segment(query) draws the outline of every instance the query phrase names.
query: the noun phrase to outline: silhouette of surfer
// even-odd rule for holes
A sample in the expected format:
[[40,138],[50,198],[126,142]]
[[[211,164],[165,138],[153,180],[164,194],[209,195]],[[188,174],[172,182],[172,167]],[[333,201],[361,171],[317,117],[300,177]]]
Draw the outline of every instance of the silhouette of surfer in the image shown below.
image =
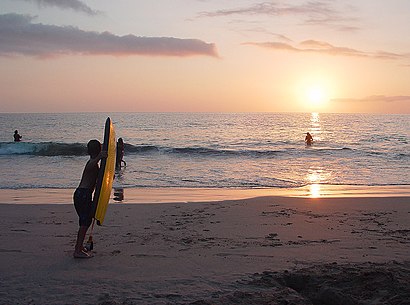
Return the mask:
[[97,140],[90,140],[87,145],[87,150],[90,157],[84,168],[81,180],[79,185],[75,191],[73,197],[75,209],[79,218],[79,229],[77,235],[77,239],[73,256],[76,258],[87,258],[92,257],[92,254],[85,248],[83,244],[86,233],[92,222],[92,197],[95,188],[99,170],[99,161],[103,158],[107,158],[108,154],[107,151],[101,151],[101,143]]
[[125,167],[126,166],[126,162],[123,160],[124,152],[124,143],[122,138],[119,138],[117,142],[116,153],[116,163],[115,167],[117,170],[121,169],[123,163]]
[[310,146],[311,144],[312,146],[313,138],[309,132],[307,132],[306,135],[305,139],[306,145]]
[[18,130],[15,130],[14,133],[14,141],[16,142],[20,142],[22,138],[22,137],[18,132]]

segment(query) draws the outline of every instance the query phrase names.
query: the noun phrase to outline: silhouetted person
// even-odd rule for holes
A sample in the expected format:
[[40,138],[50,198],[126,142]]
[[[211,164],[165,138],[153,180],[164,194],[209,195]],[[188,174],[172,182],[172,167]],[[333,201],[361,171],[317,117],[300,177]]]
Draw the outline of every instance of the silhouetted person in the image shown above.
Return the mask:
[[83,245],[84,239],[88,229],[92,222],[92,198],[96,183],[99,171],[99,161],[103,158],[107,158],[107,151],[101,151],[101,143],[97,140],[90,140],[87,145],[87,150],[90,157],[84,168],[81,180],[79,186],[75,191],[73,197],[75,209],[79,218],[79,229],[77,235],[77,239],[73,256],[76,258],[89,258],[93,256]]
[[313,142],[313,138],[309,132],[307,132],[305,139],[306,145],[309,145],[309,147],[312,143]]
[[119,138],[117,142],[116,153],[116,164],[115,166],[117,170],[122,168],[122,162],[126,167],[126,163],[123,159],[124,153],[124,143],[122,138]]
[[22,138],[22,137],[18,132],[18,130],[15,130],[14,135],[14,141],[16,142],[20,142]]

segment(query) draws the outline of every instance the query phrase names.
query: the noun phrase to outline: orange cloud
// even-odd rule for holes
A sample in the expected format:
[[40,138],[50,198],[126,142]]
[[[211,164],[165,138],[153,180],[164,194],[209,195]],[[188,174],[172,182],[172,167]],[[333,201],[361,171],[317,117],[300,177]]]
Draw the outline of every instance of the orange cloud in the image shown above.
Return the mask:
[[270,49],[275,50],[286,50],[295,52],[308,53],[317,53],[340,56],[346,56],[365,57],[383,59],[389,59],[393,60],[404,59],[409,59],[409,54],[398,54],[390,52],[381,51],[373,52],[369,52],[353,49],[354,48],[335,46],[326,42],[314,40],[307,40],[302,42],[297,46],[293,46],[289,44],[280,42],[247,42],[242,44],[249,45],[261,47]]

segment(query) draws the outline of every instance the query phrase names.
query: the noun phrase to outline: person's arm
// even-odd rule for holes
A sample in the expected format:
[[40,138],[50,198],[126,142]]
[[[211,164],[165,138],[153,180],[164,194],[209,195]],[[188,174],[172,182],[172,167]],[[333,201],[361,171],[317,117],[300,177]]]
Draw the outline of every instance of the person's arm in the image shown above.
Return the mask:
[[91,167],[91,168],[96,166],[99,161],[103,158],[107,158],[108,156],[108,152],[106,151],[102,151],[94,158],[90,159],[86,166],[87,167]]

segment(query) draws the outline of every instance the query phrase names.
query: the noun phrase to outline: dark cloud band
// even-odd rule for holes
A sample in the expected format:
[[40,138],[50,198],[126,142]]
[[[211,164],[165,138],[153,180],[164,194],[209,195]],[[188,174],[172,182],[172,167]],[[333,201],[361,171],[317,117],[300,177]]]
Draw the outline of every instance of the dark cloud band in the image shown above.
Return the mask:
[[403,95],[399,96],[394,96],[376,95],[372,95],[374,96],[370,96],[363,98],[359,99],[347,98],[340,98],[332,99],[332,101],[337,102],[381,102],[392,103],[403,102],[410,103],[410,96]]
[[48,57],[67,54],[114,55],[114,56],[135,55],[160,56],[181,56],[179,57],[200,55],[218,57],[215,44],[206,43],[197,39],[184,39],[169,37],[141,37],[133,35],[118,36],[108,32],[98,32],[84,31],[75,27],[66,27],[33,23],[33,17],[24,15],[12,14],[0,15],[0,55],[6,56],[15,55],[19,55],[43,57]]

